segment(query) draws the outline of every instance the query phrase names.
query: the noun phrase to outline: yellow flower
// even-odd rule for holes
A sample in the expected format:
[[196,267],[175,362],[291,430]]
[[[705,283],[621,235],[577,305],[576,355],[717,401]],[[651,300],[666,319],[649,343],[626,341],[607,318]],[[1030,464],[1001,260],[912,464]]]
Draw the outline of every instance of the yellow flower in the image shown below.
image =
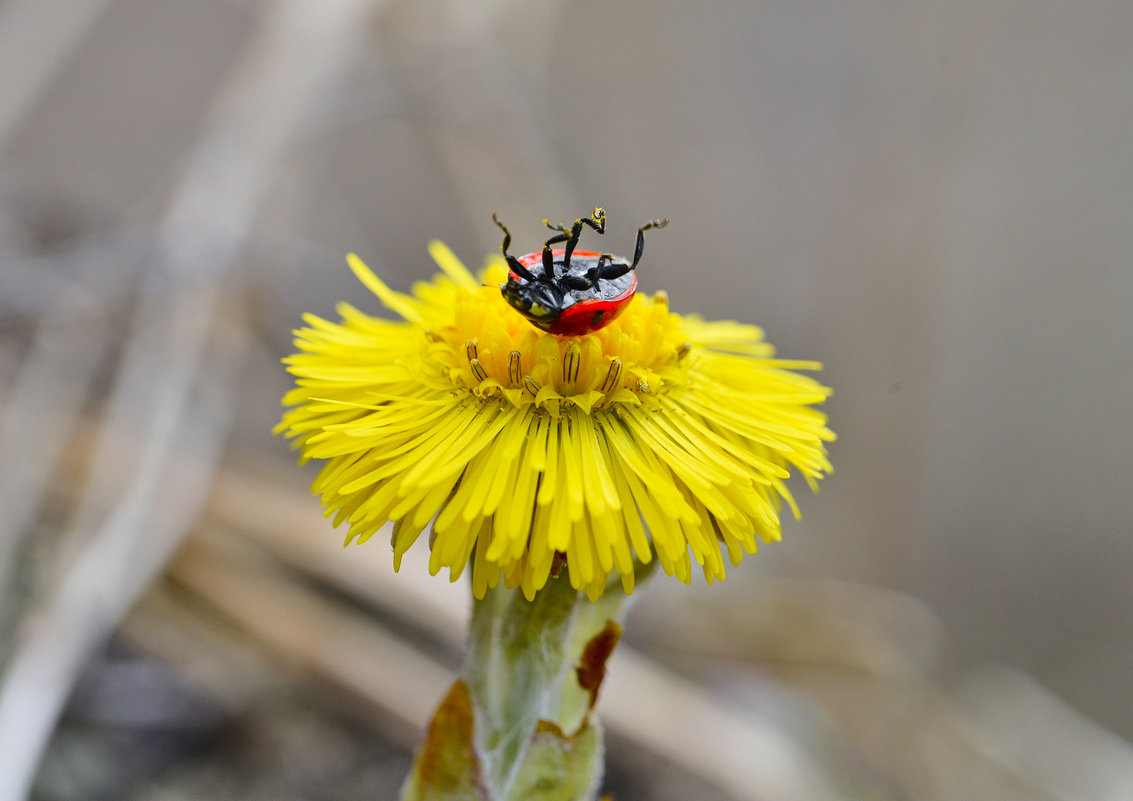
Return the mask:
[[781,500],[799,515],[785,481],[793,468],[813,487],[830,468],[823,442],[834,439],[823,414],[811,406],[826,399],[830,390],[793,369],[819,369],[818,363],[776,360],[759,327],[672,314],[665,295],[635,296],[622,316],[601,330],[579,337],[560,337],[538,330],[505,303],[498,288],[508,273],[498,256],[478,282],[445,245],[433,241],[429,250],[444,274],[414,286],[412,296],[393,291],[353,254],[347,260],[360,281],[403,320],[376,319],[342,302],[339,324],[308,315],[294,343],[300,352],[284,360],[297,380],[278,430],[294,438],[303,459],[327,460],[311,489],[322,496],[326,515],[350,525],[346,541],[364,542],[391,519],[395,568],[422,532],[429,528],[430,572],[447,567],[454,582],[471,562],[475,597],[502,580],[531,598],[564,563],[572,586],[597,599],[615,571],[631,593],[635,563],[658,559],[664,571],[688,583],[694,558],[710,582],[725,575],[721,541],[734,565],[756,549],[756,539],[779,540]]

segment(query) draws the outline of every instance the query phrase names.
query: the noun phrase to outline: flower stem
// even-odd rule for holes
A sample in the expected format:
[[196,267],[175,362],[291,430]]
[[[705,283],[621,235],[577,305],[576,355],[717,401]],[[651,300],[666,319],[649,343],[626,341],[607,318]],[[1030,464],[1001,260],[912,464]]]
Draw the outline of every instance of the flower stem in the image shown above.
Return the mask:
[[530,602],[520,592],[497,587],[473,603],[465,676],[454,684],[435,715],[401,795],[402,801],[593,801],[601,778],[603,763],[601,730],[592,714],[607,660],[620,635],[620,617],[626,598],[620,591],[609,592],[594,603],[572,588],[566,576],[551,580]]
[[499,587],[488,592],[483,600],[474,600],[470,628],[470,648],[465,673],[472,699],[476,723],[475,740],[482,763],[484,781],[497,799],[506,797],[540,719],[555,720],[578,606],[586,599],[573,589],[565,576],[549,581],[530,603],[521,593]]

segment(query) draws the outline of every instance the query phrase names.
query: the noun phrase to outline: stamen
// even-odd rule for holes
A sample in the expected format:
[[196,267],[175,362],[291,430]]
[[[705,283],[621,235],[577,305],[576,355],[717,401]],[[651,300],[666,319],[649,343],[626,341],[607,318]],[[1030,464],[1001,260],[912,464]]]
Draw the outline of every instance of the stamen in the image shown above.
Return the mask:
[[470,366],[473,374],[480,383],[488,379],[488,375],[480,361],[476,358],[470,358]]
[[443,336],[434,331],[430,329],[425,329],[424,334],[427,339],[434,343],[439,342],[443,342],[444,340]]
[[563,363],[563,381],[569,384],[577,380],[582,358],[581,347],[577,341],[571,340],[567,345]]
[[471,363],[471,361],[478,358],[478,343],[476,339],[471,339],[466,342],[465,348],[467,357]]
[[620,382],[622,367],[622,363],[620,359],[614,358],[610,363],[607,374],[602,384],[600,385],[599,390],[604,393],[611,393],[617,388]]
[[521,372],[521,352],[514,350],[509,353],[508,372],[509,380],[512,385],[516,385],[520,383],[522,377]]
[[688,355],[691,350],[691,343],[686,342],[681,345],[677,348],[677,360],[680,361],[684,359]]
[[537,396],[540,389],[539,384],[530,376],[524,376],[522,382],[526,390],[534,396]]

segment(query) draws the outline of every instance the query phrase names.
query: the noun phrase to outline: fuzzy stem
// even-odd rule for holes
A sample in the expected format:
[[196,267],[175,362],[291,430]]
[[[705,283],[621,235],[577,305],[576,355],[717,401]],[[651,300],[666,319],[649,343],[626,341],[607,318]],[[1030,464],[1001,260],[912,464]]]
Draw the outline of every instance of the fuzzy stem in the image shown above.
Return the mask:
[[483,769],[483,776],[493,798],[505,799],[540,719],[556,719],[564,673],[568,665],[577,607],[586,601],[564,577],[550,580],[530,603],[518,592],[497,588],[488,592],[483,600],[474,600],[471,620],[469,656],[465,671],[476,719],[475,738]]
[[607,659],[617,642],[626,598],[617,588],[594,603],[572,588],[566,575],[549,581],[530,602],[519,591],[497,587],[472,604],[468,655],[463,677],[455,682],[435,714],[401,794],[401,801],[594,801],[603,768],[602,731],[592,713]]

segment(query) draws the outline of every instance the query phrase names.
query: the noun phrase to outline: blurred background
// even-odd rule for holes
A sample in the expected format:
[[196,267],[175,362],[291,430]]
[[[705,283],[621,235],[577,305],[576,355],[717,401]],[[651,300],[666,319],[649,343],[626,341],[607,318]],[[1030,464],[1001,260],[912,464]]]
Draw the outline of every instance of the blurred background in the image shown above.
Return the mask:
[[493,210],[509,223],[521,252],[543,241],[542,217],[566,221],[602,204],[610,215],[605,247],[627,254],[640,221],[665,214],[673,224],[651,237],[640,274],[645,291],[666,288],[677,311],[760,323],[784,356],[824,361],[836,470],[776,543],[711,588],[658,579],[640,593],[600,708],[609,732],[608,793],[633,799],[1127,799],[1133,797],[1133,424],[1133,269],[1133,4],[1117,2],[669,2],[570,0],[0,0],[0,801],[394,798],[425,720],[459,664],[467,588],[428,577],[420,559],[393,579],[383,538],[344,552],[284,442],[270,435],[288,379],[279,363],[304,310],[328,317],[339,299],[379,312],[342,262],[354,250],[397,289],[433,273],[425,242],[440,237],[473,266],[500,245]]

